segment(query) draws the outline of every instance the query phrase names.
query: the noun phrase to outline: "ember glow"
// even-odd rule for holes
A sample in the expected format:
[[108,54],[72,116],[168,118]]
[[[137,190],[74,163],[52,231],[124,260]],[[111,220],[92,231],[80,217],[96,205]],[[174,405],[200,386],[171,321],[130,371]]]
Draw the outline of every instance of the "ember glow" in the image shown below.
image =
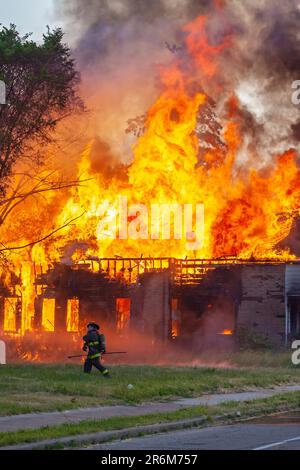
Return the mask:
[[224,335],[233,335],[233,330],[227,329],[225,329],[219,334]]
[[[185,39],[184,48],[167,64],[159,67],[159,94],[146,114],[144,131],[137,139],[133,147],[133,160],[121,172],[119,168],[109,174],[92,163],[91,158],[96,142],[92,139],[86,143],[86,147],[78,161],[76,178],[85,180],[81,185],[73,187],[61,195],[46,195],[37,207],[29,200],[19,206],[11,217],[9,229],[1,227],[1,240],[11,240],[11,246],[23,246],[64,225],[69,219],[74,221],[44,241],[21,250],[17,250],[10,255],[11,269],[17,276],[13,284],[11,277],[5,280],[17,293],[22,292],[22,320],[19,330],[22,334],[33,328],[34,302],[40,288],[34,285],[35,273],[43,273],[54,263],[83,263],[89,258],[116,257],[138,257],[142,256],[183,258],[187,256],[204,259],[227,257],[243,259],[294,259],[293,253],[277,248],[278,243],[288,236],[300,209],[300,190],[296,151],[292,149],[276,156],[271,164],[260,170],[245,157],[246,166],[241,158],[244,140],[239,117],[240,103],[233,90],[225,105],[226,112],[222,119],[222,144],[216,149],[208,148],[204,150],[196,132],[209,99],[205,91],[205,83],[215,83],[216,94],[221,100],[222,90],[218,77],[221,59],[228,49],[236,47],[234,35],[229,34],[216,44],[210,43],[206,30],[210,20],[209,16],[201,16],[181,28]],[[126,196],[129,204],[204,204],[204,247],[188,253],[184,239],[122,239],[119,233],[115,240],[108,229],[103,237],[103,224],[100,224],[99,214],[103,212],[103,204],[107,207],[106,218],[114,220],[117,212],[116,197]],[[67,330],[74,333],[79,327],[78,298],[68,300],[67,311]],[[45,331],[53,332],[54,308],[53,299],[44,298],[42,326]],[[15,331],[16,317],[10,313],[19,299],[12,297],[5,300],[5,331]],[[119,298],[119,327],[126,323],[128,314],[127,299]],[[130,213],[127,223],[138,223],[138,214]],[[177,336],[177,324],[173,323],[173,336]],[[222,335],[234,334],[232,330],[223,330]]]

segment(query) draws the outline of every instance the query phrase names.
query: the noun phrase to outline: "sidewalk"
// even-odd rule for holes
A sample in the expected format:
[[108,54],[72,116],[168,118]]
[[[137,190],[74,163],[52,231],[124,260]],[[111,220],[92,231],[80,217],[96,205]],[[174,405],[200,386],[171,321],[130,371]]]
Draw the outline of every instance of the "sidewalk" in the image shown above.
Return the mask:
[[0,417],[0,432],[6,432],[15,431],[23,429],[35,429],[47,426],[53,426],[66,423],[74,423],[87,420],[98,420],[118,416],[140,416],[155,413],[170,412],[185,408],[202,405],[216,405],[230,401],[245,401],[262,398],[267,398],[279,393],[300,391],[300,384],[295,385],[275,387],[271,389],[266,389],[244,392],[227,393],[204,395],[198,398],[184,398],[173,401],[145,403],[140,405],[123,405],[107,406],[69,410],[58,412],[49,412],[37,413]]

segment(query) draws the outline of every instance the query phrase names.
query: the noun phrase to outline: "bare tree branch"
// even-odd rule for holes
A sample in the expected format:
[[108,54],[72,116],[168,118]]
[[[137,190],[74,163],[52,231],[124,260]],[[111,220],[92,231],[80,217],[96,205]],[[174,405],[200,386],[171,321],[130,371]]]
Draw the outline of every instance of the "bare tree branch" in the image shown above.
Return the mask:
[[52,231],[52,232],[45,236],[40,239],[33,242],[28,243],[22,246],[16,247],[7,247],[0,249],[0,253],[3,252],[8,251],[19,250],[24,249],[30,246],[32,246],[45,240],[49,238],[56,233],[66,227],[70,225],[71,223],[80,218],[84,215],[85,211],[81,214],[82,215],[76,217],[67,222],[63,225]]

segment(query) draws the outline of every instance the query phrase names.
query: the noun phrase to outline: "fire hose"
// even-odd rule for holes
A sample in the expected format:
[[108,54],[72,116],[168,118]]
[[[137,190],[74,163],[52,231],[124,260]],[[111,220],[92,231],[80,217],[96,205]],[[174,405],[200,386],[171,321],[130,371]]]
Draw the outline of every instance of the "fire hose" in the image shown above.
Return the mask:
[[[109,352],[101,353],[106,355],[119,354],[125,354],[128,352],[120,351],[112,351],[114,352]],[[87,357],[87,355],[85,354],[82,354],[78,355],[74,355],[68,356],[68,359],[82,357]]]

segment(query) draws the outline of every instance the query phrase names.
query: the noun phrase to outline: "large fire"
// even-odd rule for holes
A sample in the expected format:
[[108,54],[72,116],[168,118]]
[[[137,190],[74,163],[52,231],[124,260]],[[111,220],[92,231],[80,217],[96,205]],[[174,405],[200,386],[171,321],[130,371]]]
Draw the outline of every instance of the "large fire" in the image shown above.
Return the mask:
[[[4,224],[1,229],[1,240],[10,240],[12,246],[21,246],[41,238],[55,228],[64,225],[67,220],[74,221],[44,241],[24,249],[12,252],[9,257],[16,274],[21,274],[21,283],[15,287],[22,292],[22,332],[32,328],[33,307],[38,288],[32,283],[37,270],[46,270],[51,263],[60,261],[70,251],[69,261],[82,261],[89,257],[138,257],[142,255],[154,257],[193,257],[200,258],[237,257],[243,259],[290,259],[294,256],[287,251],[281,251],[275,246],[289,234],[300,204],[299,173],[294,150],[290,150],[274,159],[273,166],[259,171],[249,165],[245,168],[238,160],[243,140],[238,116],[239,102],[234,94],[228,101],[226,119],[223,125],[223,146],[216,150],[208,149],[199,156],[201,143],[194,132],[208,98],[202,89],[208,81],[215,80],[216,88],[220,87],[218,80],[219,60],[223,52],[232,45],[234,38],[228,36],[222,43],[215,45],[210,44],[205,33],[207,17],[200,17],[184,27],[185,37],[185,55],[177,54],[169,65],[160,68],[160,95],[147,112],[144,133],[138,138],[133,150],[133,161],[126,169],[109,175],[95,169],[90,160],[94,142],[88,142],[79,162],[76,176],[84,181],[81,185],[73,187],[61,197],[56,193],[45,195],[38,207],[28,200],[15,209],[8,229]],[[106,204],[108,217],[116,218],[116,196],[126,196],[128,203],[171,204],[203,203],[205,212],[204,239],[203,247],[193,252],[187,252],[184,240],[113,239],[108,230],[106,239],[99,231],[99,212]],[[53,306],[50,299],[45,300],[43,323],[45,330],[53,330]],[[72,324],[78,322],[76,299],[71,299],[68,308],[69,331],[72,331]],[[8,314],[6,322],[14,322]],[[7,324],[7,329],[14,329],[13,325]],[[133,222],[136,216],[130,215]]]

